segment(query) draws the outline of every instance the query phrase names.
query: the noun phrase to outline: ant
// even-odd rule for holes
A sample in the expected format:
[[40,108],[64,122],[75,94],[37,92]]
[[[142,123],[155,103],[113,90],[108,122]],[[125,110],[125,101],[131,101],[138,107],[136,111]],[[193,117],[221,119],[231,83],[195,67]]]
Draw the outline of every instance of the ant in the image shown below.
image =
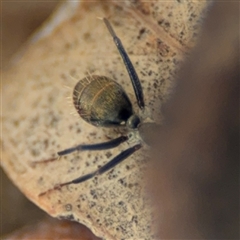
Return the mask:
[[[149,144],[149,140],[144,136],[147,131],[156,129],[157,124],[150,122],[142,123],[139,117],[134,113],[131,101],[121,85],[109,78],[104,76],[92,75],[94,76],[86,77],[78,82],[74,88],[73,93],[73,102],[77,111],[83,120],[97,127],[124,127],[131,131],[135,130],[139,131],[141,140]],[[145,105],[142,86],[134,67],[119,38],[114,31],[109,21],[105,18],[102,19],[111,35],[116,46],[123,60],[133,87],[139,108],[143,110]],[[107,163],[95,171],[75,179],[71,181],[59,184],[52,188],[40,194],[39,196],[45,195],[49,191],[60,189],[64,186],[71,184],[76,184],[81,183],[90,179],[97,175],[101,175],[114,167],[126,159],[143,146],[139,143],[123,151]],[[103,150],[115,148],[130,138],[127,136],[121,136],[110,141],[94,144],[78,145],[74,147],[58,152],[59,157],[69,154],[76,151],[90,150]]]

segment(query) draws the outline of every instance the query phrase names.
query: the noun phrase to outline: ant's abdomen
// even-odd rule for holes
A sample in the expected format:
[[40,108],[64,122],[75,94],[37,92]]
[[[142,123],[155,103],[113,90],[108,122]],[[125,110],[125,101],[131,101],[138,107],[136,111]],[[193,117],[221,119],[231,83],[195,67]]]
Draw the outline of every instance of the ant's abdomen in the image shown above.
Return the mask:
[[132,105],[127,95],[121,85],[109,78],[102,76],[93,75],[86,77],[78,82],[75,87],[73,93],[73,101],[76,109],[80,116],[86,121],[91,124],[96,126],[109,127],[125,126],[127,121],[133,114]]

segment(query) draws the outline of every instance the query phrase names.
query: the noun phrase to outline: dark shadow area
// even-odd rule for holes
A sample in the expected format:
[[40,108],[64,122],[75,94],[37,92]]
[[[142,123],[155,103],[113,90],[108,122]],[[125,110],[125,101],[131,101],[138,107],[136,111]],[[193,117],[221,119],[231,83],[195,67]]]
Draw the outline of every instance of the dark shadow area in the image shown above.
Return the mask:
[[239,129],[239,82],[240,78],[239,71],[239,49],[239,2],[215,2],[204,23],[202,32],[197,45],[183,65],[176,81],[176,86],[171,98],[163,109],[164,121],[161,130],[155,134],[155,149],[152,170],[149,176],[151,180],[150,184],[156,203],[159,207],[158,216],[160,220],[158,223],[159,235],[161,239],[240,239],[239,230]]
[[0,223],[1,229],[0,236],[5,235],[9,233],[26,225],[32,225],[48,215],[45,213],[35,205],[28,200],[11,182],[4,173],[0,167],[0,174],[1,178],[0,187],[0,194],[1,214]]

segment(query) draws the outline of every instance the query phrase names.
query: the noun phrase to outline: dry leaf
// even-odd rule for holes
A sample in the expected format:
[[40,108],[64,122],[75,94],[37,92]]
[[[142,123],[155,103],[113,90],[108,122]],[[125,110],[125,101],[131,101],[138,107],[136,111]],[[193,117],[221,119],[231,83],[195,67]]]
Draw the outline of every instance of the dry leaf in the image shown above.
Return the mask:
[[[203,12],[207,5],[206,1],[162,2],[144,2],[136,1],[131,4],[127,2],[102,2],[85,2],[75,9],[75,13],[54,29],[50,35],[45,37],[32,45],[18,64],[3,76],[5,83],[3,87],[3,113],[2,117],[3,135],[2,143],[3,149],[2,166],[12,180],[26,196],[51,215],[56,217],[74,220],[85,224],[98,236],[109,239],[153,239],[154,235],[152,214],[153,208],[149,197],[146,193],[143,170],[147,167],[147,152],[149,148],[143,143],[144,147],[136,153],[107,173],[77,185],[70,185],[41,196],[39,194],[53,187],[57,184],[72,180],[97,169],[113,157],[134,144],[135,138],[112,150],[104,151],[91,151],[73,153],[56,161],[39,164],[32,163],[56,157],[58,151],[83,143],[99,143],[118,136],[121,132],[117,129],[109,129],[97,128],[86,123],[76,114],[72,116],[71,112],[76,112],[72,103],[68,103],[66,97],[71,97],[73,88],[77,81],[85,77],[88,72],[112,78],[122,85],[131,99],[135,112],[144,120],[148,119],[156,121],[160,111],[161,103],[167,99],[179,64],[185,54],[194,44]],[[143,112],[138,109],[130,80],[119,54],[103,22],[96,17],[108,17],[117,34],[121,39],[138,73],[142,84],[146,106]],[[70,88],[65,89],[64,84]]]

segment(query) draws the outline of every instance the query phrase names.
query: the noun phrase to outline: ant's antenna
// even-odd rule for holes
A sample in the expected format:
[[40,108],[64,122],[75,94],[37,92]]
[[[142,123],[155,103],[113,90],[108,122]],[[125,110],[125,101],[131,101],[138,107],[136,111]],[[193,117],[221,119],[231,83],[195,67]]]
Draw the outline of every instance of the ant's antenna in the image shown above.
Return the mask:
[[140,109],[143,109],[145,105],[144,102],[143,92],[141,84],[137,74],[134,67],[125,50],[122,44],[120,39],[117,36],[112,27],[110,23],[106,18],[102,18],[108,30],[113,38],[113,40],[118,49],[119,52],[122,58],[129,75],[130,78],[134,89],[138,104],[138,107],[139,105]]

